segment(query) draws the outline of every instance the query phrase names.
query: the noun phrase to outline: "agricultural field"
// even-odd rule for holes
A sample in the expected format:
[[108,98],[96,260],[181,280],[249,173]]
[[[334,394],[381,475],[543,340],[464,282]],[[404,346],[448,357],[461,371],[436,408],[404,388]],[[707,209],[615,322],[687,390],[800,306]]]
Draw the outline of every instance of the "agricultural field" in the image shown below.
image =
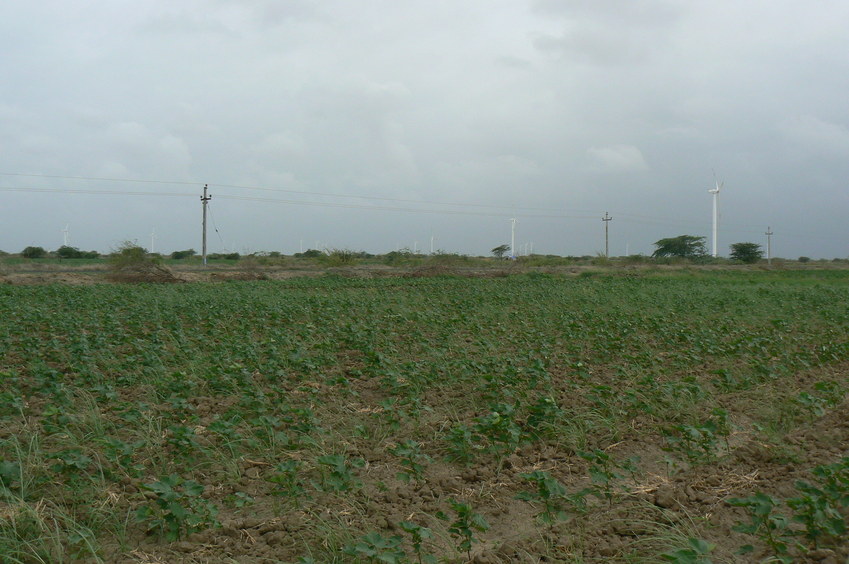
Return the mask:
[[849,381],[849,271],[682,270],[592,271],[578,276],[527,273],[493,278],[456,276],[353,278],[331,275],[293,279],[159,285],[127,284],[0,286],[0,562],[239,562],[505,563],[510,562],[844,562],[849,556]]

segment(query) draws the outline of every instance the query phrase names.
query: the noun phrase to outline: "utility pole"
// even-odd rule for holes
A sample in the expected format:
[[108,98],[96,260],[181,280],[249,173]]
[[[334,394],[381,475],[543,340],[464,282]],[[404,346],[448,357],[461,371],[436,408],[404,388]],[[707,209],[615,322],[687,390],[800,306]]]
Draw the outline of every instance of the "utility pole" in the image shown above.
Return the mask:
[[768,226],[766,233],[765,231],[765,235],[767,235],[768,240],[767,251],[768,265],[771,266],[771,255],[772,257],[771,248],[771,237],[773,233],[770,227]]
[[150,253],[154,253],[155,251],[155,228],[153,228],[151,234],[151,240]]
[[515,226],[517,221],[515,218],[511,218],[511,259],[516,259],[515,246]]
[[201,197],[203,214],[202,215],[202,263],[205,267],[207,264],[207,232],[206,228],[207,224],[207,211],[208,201],[212,199],[211,195],[207,195],[208,184],[204,184],[203,195]]
[[601,219],[604,223],[605,231],[605,258],[609,258],[609,249],[608,228],[608,222],[614,218],[608,216],[608,212],[605,212],[605,216]]

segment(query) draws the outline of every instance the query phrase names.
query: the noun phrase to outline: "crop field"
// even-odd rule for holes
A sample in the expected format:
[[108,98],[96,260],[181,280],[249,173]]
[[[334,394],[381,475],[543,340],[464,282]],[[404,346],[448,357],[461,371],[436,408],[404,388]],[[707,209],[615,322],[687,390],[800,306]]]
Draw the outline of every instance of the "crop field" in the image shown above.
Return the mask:
[[239,562],[505,563],[510,562],[844,562],[849,555],[849,381],[849,271],[684,271],[613,271],[564,276],[529,273],[493,278],[446,277],[354,279],[331,275],[287,280],[156,285],[0,286],[0,562]]

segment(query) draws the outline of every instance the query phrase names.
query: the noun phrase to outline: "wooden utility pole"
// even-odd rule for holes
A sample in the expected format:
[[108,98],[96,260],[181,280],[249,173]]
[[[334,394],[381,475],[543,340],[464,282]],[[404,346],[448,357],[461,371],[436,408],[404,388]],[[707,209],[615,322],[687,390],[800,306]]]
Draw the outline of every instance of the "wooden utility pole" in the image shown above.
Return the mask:
[[614,218],[608,216],[608,212],[605,212],[605,216],[601,219],[604,223],[605,231],[605,258],[609,258],[608,229],[608,222]]
[[207,232],[206,228],[207,224],[207,208],[208,202],[212,197],[207,195],[208,184],[204,184],[203,196],[201,196],[202,206],[202,263],[205,267],[207,264],[207,238],[206,234]]

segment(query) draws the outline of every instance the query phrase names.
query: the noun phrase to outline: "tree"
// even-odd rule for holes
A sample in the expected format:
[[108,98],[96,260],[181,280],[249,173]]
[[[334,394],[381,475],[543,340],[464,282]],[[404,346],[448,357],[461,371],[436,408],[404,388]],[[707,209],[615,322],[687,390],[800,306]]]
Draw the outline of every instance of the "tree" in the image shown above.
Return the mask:
[[741,242],[730,245],[731,251],[730,258],[747,264],[751,264],[757,262],[762,258],[764,253],[759,244],[748,242]]
[[47,256],[47,252],[44,248],[37,246],[29,246],[21,251],[20,255],[25,258],[33,259],[38,258],[43,258]]
[[83,253],[77,248],[65,245],[63,245],[56,250],[55,253],[59,258],[64,259],[68,259],[81,258]]
[[707,255],[705,244],[705,237],[701,236],[683,235],[675,237],[662,239],[654,243],[656,249],[652,256],[660,258],[663,257],[677,257],[695,259],[701,258]]
[[196,253],[195,249],[188,249],[179,251],[175,251],[171,253],[171,258],[176,260],[189,258],[194,256]]
[[510,245],[504,244],[496,247],[491,250],[493,255],[498,258],[503,258],[506,252],[510,249]]

